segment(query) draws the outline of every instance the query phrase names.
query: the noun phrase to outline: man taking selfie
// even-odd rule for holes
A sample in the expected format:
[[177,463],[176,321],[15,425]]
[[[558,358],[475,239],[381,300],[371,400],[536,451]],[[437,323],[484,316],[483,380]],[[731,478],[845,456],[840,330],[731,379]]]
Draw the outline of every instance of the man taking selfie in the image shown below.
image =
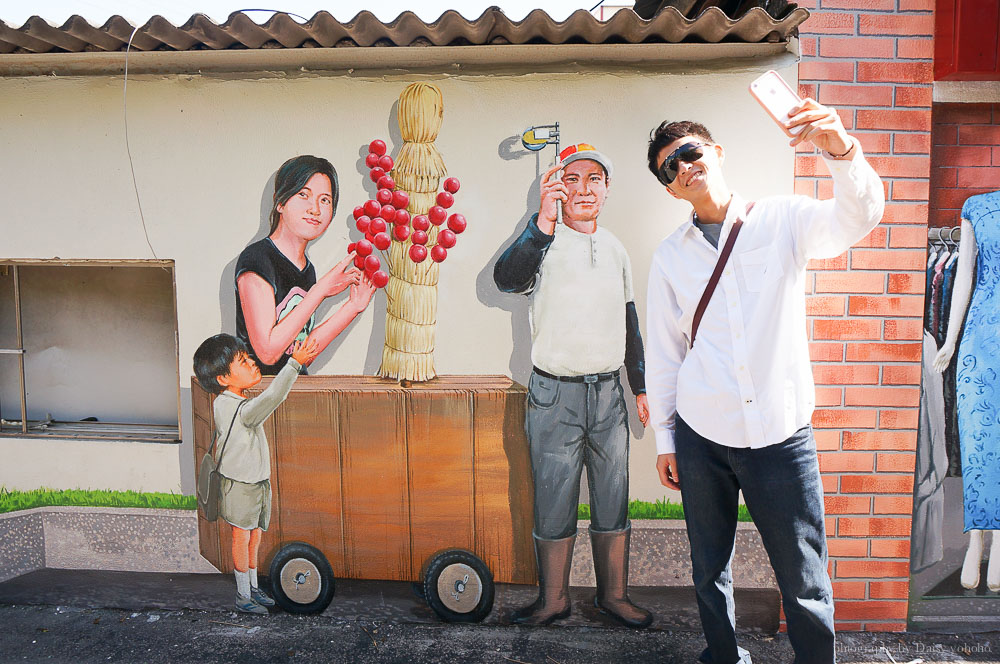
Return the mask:
[[729,189],[722,172],[726,153],[704,126],[695,122],[665,122],[651,132],[647,165],[669,195],[692,204],[692,215],[657,247],[650,270],[647,307],[647,386],[651,420],[658,448],[657,470],[663,485],[681,490],[691,550],[694,585],[707,646],[699,661],[715,664],[750,663],[750,655],[736,644],[731,568],[740,490],[766,548],[778,582],[796,664],[834,663],[833,592],[828,574],[822,487],[811,423],[815,394],[808,352],[804,288],[808,260],[838,256],[867,235],[879,222],[885,205],[882,182],[863,157],[858,141],[846,132],[836,111],[807,98],[793,108],[783,126],[792,134],[791,145],[809,141],[821,150],[834,181],[834,199],[821,201],[798,195],[746,199]]

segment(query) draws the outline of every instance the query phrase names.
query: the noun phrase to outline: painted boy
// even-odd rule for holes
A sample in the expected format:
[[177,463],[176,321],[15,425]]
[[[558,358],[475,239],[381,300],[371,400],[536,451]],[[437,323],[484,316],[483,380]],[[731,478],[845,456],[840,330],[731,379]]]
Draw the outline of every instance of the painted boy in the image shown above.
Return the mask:
[[232,550],[237,586],[236,609],[245,612],[265,615],[274,602],[257,584],[258,552],[263,531],[268,528],[271,510],[270,457],[263,423],[286,398],[302,366],[308,365],[322,349],[312,337],[295,344],[290,358],[268,387],[255,398],[247,398],[246,392],[261,382],[261,372],[243,341],[227,334],[218,334],[204,341],[194,353],[194,371],[200,386],[216,395],[213,412],[218,441],[215,454],[219,472],[222,476],[219,511],[221,517],[232,526]]

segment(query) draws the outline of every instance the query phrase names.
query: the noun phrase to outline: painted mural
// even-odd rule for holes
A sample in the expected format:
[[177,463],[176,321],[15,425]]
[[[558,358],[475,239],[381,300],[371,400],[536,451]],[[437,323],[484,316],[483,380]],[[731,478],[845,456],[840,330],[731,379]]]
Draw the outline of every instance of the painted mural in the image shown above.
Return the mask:
[[960,226],[930,229],[926,280],[921,407],[914,494],[914,515],[911,551],[915,613],[959,621],[1000,614],[1000,482],[997,443],[998,410],[997,379],[1000,372],[1000,307],[995,299],[1000,269],[995,263],[1000,247],[1000,191],[969,197],[962,208]]

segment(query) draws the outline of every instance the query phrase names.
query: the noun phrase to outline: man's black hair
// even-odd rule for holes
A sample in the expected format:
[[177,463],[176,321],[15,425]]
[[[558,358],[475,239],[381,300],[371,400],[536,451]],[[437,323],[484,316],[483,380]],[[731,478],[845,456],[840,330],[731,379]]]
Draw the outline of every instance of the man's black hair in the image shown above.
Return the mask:
[[660,152],[667,146],[677,140],[686,136],[694,136],[702,139],[709,143],[714,143],[711,133],[704,125],[691,121],[664,121],[655,129],[651,131],[647,154],[649,171],[659,180],[657,159]]
[[339,186],[336,172],[332,165],[327,159],[310,155],[300,155],[287,160],[278,170],[276,174],[272,208],[270,214],[270,226],[269,235],[273,233],[277,227],[280,217],[277,207],[286,204],[288,200],[302,189],[313,175],[319,173],[327,176],[331,185],[333,214],[335,217],[339,196]]
[[244,341],[229,334],[222,333],[211,337],[205,340],[194,353],[193,364],[194,373],[198,382],[205,390],[215,394],[221,394],[225,389],[217,379],[230,373],[230,367],[234,359],[241,353],[249,353],[249,349]]

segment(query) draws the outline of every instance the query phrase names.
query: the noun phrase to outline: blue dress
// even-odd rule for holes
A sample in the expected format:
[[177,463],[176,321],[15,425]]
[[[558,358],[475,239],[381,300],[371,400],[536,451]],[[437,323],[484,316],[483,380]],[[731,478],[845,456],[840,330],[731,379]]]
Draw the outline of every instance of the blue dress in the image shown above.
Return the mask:
[[972,224],[978,250],[974,288],[959,349],[956,395],[964,490],[964,526],[966,531],[971,529],[1000,530],[1000,403],[1000,295],[1000,191],[971,197],[964,204],[961,216]]

